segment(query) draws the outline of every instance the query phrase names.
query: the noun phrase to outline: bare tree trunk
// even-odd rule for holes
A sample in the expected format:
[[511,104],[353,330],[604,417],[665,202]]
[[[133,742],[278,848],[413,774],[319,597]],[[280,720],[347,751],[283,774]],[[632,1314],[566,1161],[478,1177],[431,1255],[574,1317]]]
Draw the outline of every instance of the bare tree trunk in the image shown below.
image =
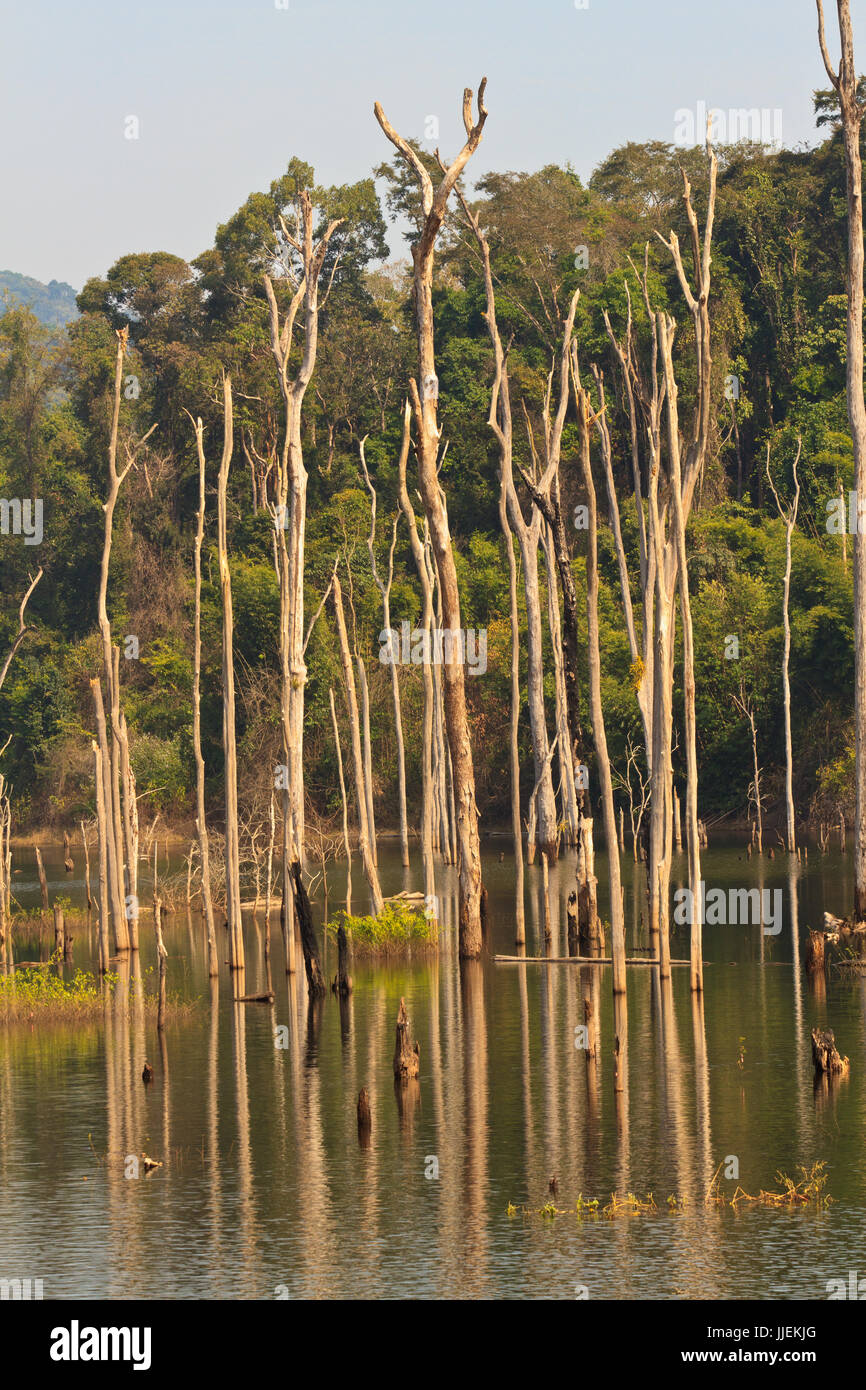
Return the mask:
[[[463,111],[467,140],[435,191],[430,176],[415,150],[389,124],[378,102],[374,109],[381,128],[416,174],[421,191],[424,225],[420,238],[413,248],[414,270],[414,302],[418,334],[420,391],[414,379],[409,383],[416,425],[420,491],[430,528],[442,599],[444,626],[455,635],[461,632],[459,588],[449,526],[437,470],[440,434],[437,417],[438,385],[435,368],[432,293],[433,252],[449,198],[468,160],[480,142],[486,114],[483,101],[485,84],[483,80],[478,95],[478,120],[472,121],[470,91],[464,92]],[[481,865],[474,771],[465,696],[463,663],[453,660],[444,666],[444,697],[446,722],[454,775],[457,818],[459,911],[459,951],[461,958],[474,958],[481,954],[482,937],[480,913]]]
[[47,914],[50,906],[47,882],[40,849],[37,845],[35,849],[35,853],[38,877],[40,886],[41,896],[42,913]]
[[687,775],[686,821],[691,899],[691,935],[690,976],[691,990],[696,993],[703,991],[702,958],[702,931],[700,846],[697,809],[698,783],[696,740],[695,685],[693,638],[683,511],[679,424],[677,402],[678,392],[672,358],[674,321],[662,312],[658,316],[660,342],[667,389],[668,434],[674,538],[676,543],[683,631],[685,728]]
[[[384,628],[390,638],[391,627],[390,596],[393,581],[394,561],[399,514],[394,518],[389,556],[388,577],[386,584],[380,577],[375,554],[375,533],[377,502],[376,492],[368,473],[364,451],[365,436],[359,447],[364,478],[371,495],[371,527],[368,539],[368,549],[373,577],[382,599]],[[401,860],[403,867],[409,867],[408,828],[406,801],[405,753],[397,663],[393,658],[390,662],[393,706],[397,749],[398,791],[398,805],[400,830]],[[409,417],[404,417],[404,425],[401,449],[408,456],[409,442]],[[402,466],[405,472],[405,459]]]
[[[863,115],[854,56],[853,33],[849,0],[836,0],[841,44],[841,61],[838,73],[832,66],[826,44],[822,0],[817,0],[820,48],[828,76],[839,97],[846,168],[848,212],[848,232],[846,362],[847,403],[854,455],[854,480],[858,511],[866,500],[866,400],[864,396],[864,348],[863,344],[864,264],[862,179],[860,131]],[[866,530],[859,523],[853,541],[855,681],[855,767],[856,801],[854,827],[854,921],[859,924],[866,921]]]
[[94,678],[90,683],[93,696],[101,767],[104,818],[100,830],[100,841],[106,852],[108,892],[110,911],[114,931],[115,949],[118,953],[129,949],[129,940],[127,920],[123,907],[122,869],[118,863],[117,852],[118,847],[109,813],[109,807],[112,801],[111,762],[108,746],[106,724],[100,679]]
[[563,666],[562,627],[554,543],[551,525],[545,520],[541,530],[541,540],[545,558],[548,604],[548,622],[554,671],[556,727],[559,744],[559,762],[561,774],[562,824],[565,828],[570,846],[576,845],[579,833],[579,816],[572,759],[569,755],[569,738]]
[[384,905],[376,867],[370,847],[359,715],[354,675],[343,608],[342,591],[336,571],[333,582],[334,607],[344,681],[344,689],[349,717],[359,823],[359,846],[363,867],[371,892],[374,915],[379,916]]
[[780,514],[786,525],[786,562],[783,595],[783,617],[784,641],[782,675],[785,728],[786,776],[785,784],[786,802],[787,849],[791,854],[796,851],[795,811],[793,796],[793,763],[791,717],[790,666],[791,634],[789,605],[792,563],[792,536],[796,523],[800,493],[800,486],[797,471],[801,450],[801,440],[798,438],[798,446],[793,468],[795,491],[793,502],[788,509],[783,509],[770,472],[770,448],[768,444],[766,466],[767,476]]
[[520,800],[520,767],[518,738],[520,706],[520,637],[517,598],[517,583],[516,562],[507,512],[505,480],[501,475],[499,506],[499,517],[509,563],[509,599],[511,646],[511,692],[509,738],[512,834],[515,860],[515,913],[516,945],[525,946],[524,870]]
[[108,855],[105,798],[105,783],[103,767],[103,756],[100,744],[93,740],[92,747],[94,758],[94,775],[96,794],[96,809],[98,848],[99,927],[100,959],[100,968],[103,972],[107,971],[109,958],[109,920]]
[[86,896],[88,912],[91,912],[93,906],[91,889],[89,849],[84,821],[80,822],[81,828],[82,841],[85,860],[85,882]]
[[614,996],[626,992],[625,937],[619,853],[611,771],[602,706],[598,610],[597,506],[590,459],[590,411],[587,393],[578,385],[576,355],[575,350],[572,357],[576,400],[580,427],[580,458],[589,516],[586,562],[589,689],[593,736],[601,783],[602,803],[609,871],[611,922],[611,949]]
[[351,916],[351,866],[352,862],[351,847],[348,826],[348,814],[346,790],[344,776],[343,763],[333,689],[329,687],[329,696],[337,759],[342,808],[342,820],[344,844],[347,860],[347,874],[346,913]]
[[233,446],[233,412],[231,380],[226,374],[223,381],[224,411],[224,437],[218,484],[218,554],[223,616],[222,663],[223,699],[223,741],[225,760],[225,842],[226,910],[229,941],[229,963],[231,971],[243,971],[245,964],[241,906],[240,883],[234,669],[233,646],[233,611],[231,581],[227,550],[226,491]]
[[196,769],[196,827],[201,863],[202,897],[208,947],[208,971],[210,979],[218,976],[219,966],[210,878],[209,843],[205,809],[205,769],[201,740],[201,557],[204,533],[206,468],[203,441],[203,424],[200,416],[194,424],[199,468],[199,501],[194,551],[194,671],[192,709],[193,719],[193,746]]
[[138,857],[139,833],[135,776],[130,761],[128,731],[125,715],[119,712],[121,777],[123,793],[123,821],[126,862],[126,903],[131,950],[139,949],[138,923],[139,913],[138,886]]
[[[290,907],[293,897],[291,863],[302,859],[304,848],[304,794],[303,739],[304,692],[307,672],[304,657],[304,588],[307,472],[303,462],[301,425],[302,403],[315,366],[318,338],[319,282],[328,244],[341,219],[330,222],[316,246],[313,242],[313,205],[306,188],[297,194],[298,219],[294,236],[280,217],[280,225],[286,244],[296,252],[301,266],[292,300],[282,322],[271,278],[265,274],[264,281],[270,312],[271,344],[285,408],[285,423],[277,476],[276,501],[272,513],[276,532],[280,599],[281,719],[284,765],[288,768],[283,798],[283,850],[282,855],[283,915],[288,942],[293,940]],[[288,378],[295,322],[303,306],[303,356],[293,379]]]
[[367,817],[370,852],[374,866],[378,867],[377,841],[375,823],[372,777],[372,763],[369,694],[365,665],[361,656],[356,656],[361,697],[361,713],[362,727],[364,791],[367,809]]
[[[433,782],[432,759],[434,707],[434,690],[433,677],[428,652],[422,653],[422,675],[424,691],[421,758],[422,762],[422,806],[421,839],[426,901],[429,910],[435,900],[435,876],[433,842]],[[411,410],[408,401],[404,408],[403,442],[398,462],[399,503],[407,522],[410,544],[422,591],[421,631],[428,633],[432,619],[432,593],[423,544],[418,534],[416,518],[407,488],[406,469],[410,431]]]

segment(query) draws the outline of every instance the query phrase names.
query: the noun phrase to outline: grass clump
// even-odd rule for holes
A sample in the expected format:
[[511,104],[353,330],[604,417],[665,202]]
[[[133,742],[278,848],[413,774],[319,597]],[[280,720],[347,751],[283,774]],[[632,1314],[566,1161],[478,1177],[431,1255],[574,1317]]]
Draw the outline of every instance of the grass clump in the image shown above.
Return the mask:
[[367,955],[385,955],[402,953],[414,949],[435,950],[438,939],[437,922],[432,918],[428,918],[423,908],[406,903],[386,902],[379,916],[362,915],[354,916],[341,911],[334,920],[326,924],[326,930],[335,934],[342,924],[356,953]]
[[[100,982],[92,973],[78,969],[68,981],[46,966],[0,973],[0,1024],[33,1023],[82,1023],[102,1018],[107,1003],[123,991],[118,976],[108,971]],[[157,1011],[158,1002],[155,996],[145,995],[135,1001],[148,1013]],[[169,1014],[184,1012],[188,1006],[173,1000],[168,1007]],[[133,999],[131,985],[128,998]]]

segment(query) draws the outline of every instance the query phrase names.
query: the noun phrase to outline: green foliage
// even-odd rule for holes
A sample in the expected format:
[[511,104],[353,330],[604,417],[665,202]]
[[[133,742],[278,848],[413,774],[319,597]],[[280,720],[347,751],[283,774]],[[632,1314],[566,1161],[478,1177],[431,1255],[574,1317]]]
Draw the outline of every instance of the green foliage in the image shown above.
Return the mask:
[[335,920],[326,924],[326,930],[336,933],[340,925],[344,926],[351,945],[360,954],[392,954],[410,950],[414,947],[436,948],[438,933],[436,921],[426,916],[423,909],[402,902],[386,902],[379,916],[353,916],[341,911]]

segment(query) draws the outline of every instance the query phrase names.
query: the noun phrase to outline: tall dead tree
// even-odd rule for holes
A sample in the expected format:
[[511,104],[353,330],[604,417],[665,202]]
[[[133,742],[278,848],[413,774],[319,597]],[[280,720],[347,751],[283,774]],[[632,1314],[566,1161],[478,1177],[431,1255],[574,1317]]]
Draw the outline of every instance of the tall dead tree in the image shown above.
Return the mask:
[[[303,720],[306,677],[304,622],[304,591],[307,473],[303,460],[301,428],[303,400],[315,366],[318,340],[319,282],[329,242],[342,220],[332,220],[317,243],[313,240],[313,204],[307,189],[297,194],[295,227],[292,233],[281,216],[279,221],[288,259],[293,252],[297,259],[293,270],[287,262],[286,275],[294,291],[285,314],[281,316],[273,281],[265,274],[264,281],[270,312],[271,349],[276,365],[285,413],[283,434],[277,469],[276,499],[272,507],[280,590],[281,725],[286,784],[283,790],[282,878],[284,921],[294,920],[292,862],[303,860],[304,820]],[[303,309],[303,344],[300,362],[292,375],[290,368],[295,325]]]
[[374,915],[379,916],[384,905],[377,869],[373,859],[370,844],[359,714],[354,673],[345,620],[341,585],[335,569],[332,583],[334,610],[338,636],[344,684],[344,691],[349,719],[359,825],[359,849],[363,867],[370,889]]
[[223,619],[222,628],[223,738],[225,765],[225,843],[226,909],[229,943],[229,966],[232,971],[244,969],[245,963],[241,908],[238,809],[233,634],[234,630],[232,594],[227,545],[227,485],[233,448],[233,410],[231,378],[226,374],[223,380],[224,431],[222,456],[218,478],[218,556]]
[[571,357],[572,377],[580,432],[579,455],[588,511],[586,566],[586,590],[590,710],[594,743],[601,785],[602,805],[609,870],[611,922],[611,949],[614,996],[626,992],[625,934],[619,851],[613,793],[612,775],[602,706],[598,603],[599,585],[597,542],[597,504],[591,465],[590,434],[592,423],[588,392],[581,387],[578,375],[576,345],[572,345]]
[[792,562],[792,535],[796,524],[800,494],[800,485],[797,470],[803,441],[798,437],[798,445],[793,467],[794,497],[787,509],[783,507],[770,471],[770,447],[768,443],[766,466],[767,477],[780,515],[785,524],[786,534],[786,560],[783,593],[783,623],[784,637],[782,675],[785,730],[786,774],[785,784],[786,798],[786,810],[787,848],[790,853],[796,852],[795,812],[793,794],[793,764],[791,718],[790,665],[791,637],[790,614],[789,608]]
[[[377,494],[368,472],[364,450],[366,436],[360,442],[359,449],[364,478],[371,497],[371,522],[367,545],[373,578],[382,600],[383,616],[383,626],[390,638],[391,627],[390,604],[399,511],[393,522],[391,544],[389,552],[387,583],[380,576],[376,559],[375,544]],[[400,828],[401,858],[403,867],[409,867],[408,830],[406,799],[405,753],[397,660],[390,661],[392,694],[397,751],[398,791],[398,805]],[[409,441],[409,431],[404,421],[403,441],[400,448],[408,457]]]
[[0,689],[2,687],[11,664],[29,629],[24,620],[25,611],[30,598],[43,575],[41,566],[33,579],[28,576],[29,584],[19,606],[19,628],[0,670]]
[[[438,423],[438,380],[435,367],[432,290],[434,250],[451,192],[480,142],[487,113],[484,103],[485,78],[478,90],[478,117],[473,121],[471,89],[464,90],[463,115],[466,139],[460,152],[444,172],[437,188],[415,150],[391,125],[377,101],[374,110],[381,129],[413,170],[419,186],[424,221],[418,241],[412,246],[414,303],[419,351],[419,382],[409,381],[416,428],[420,492],[429,524],[442,599],[444,628],[456,636],[462,631],[458,580],[447,514],[437,474],[440,434]],[[482,945],[480,909],[481,887],[481,862],[473,761],[466,706],[463,664],[453,659],[443,667],[445,716],[453,771],[457,825],[459,905],[459,952],[462,959],[480,956]]]
[[[633,624],[630,628],[638,701],[644,723],[650,780],[649,850],[647,860],[650,936],[663,979],[670,974],[669,896],[673,841],[673,781],[672,766],[674,657],[679,554],[670,465],[665,469],[665,436],[670,439],[672,421],[664,431],[664,413],[668,397],[658,318],[649,299],[647,253],[643,276],[638,276],[650,327],[650,348],[646,369],[641,371],[632,338],[630,308],[625,341],[617,341],[608,321],[607,326],[622,370],[629,413],[635,495],[640,532],[643,537],[643,492],[640,464],[640,440],[646,450],[647,494],[647,531],[642,546],[641,578],[644,633],[643,651],[638,653]],[[704,465],[709,437],[712,369],[709,308],[711,251],[716,199],[717,161],[708,138],[707,151],[709,170],[706,220],[702,237],[692,202],[690,181],[683,170],[683,202],[689,227],[695,282],[694,290],[686,274],[677,234],[658,237],[670,254],[693,323],[695,363],[695,405],[691,423],[680,444],[679,505],[685,534],[696,486]],[[623,583],[623,599],[627,615],[632,605],[627,583]]]
[[204,533],[206,468],[203,440],[203,422],[199,416],[194,424],[199,471],[199,501],[194,551],[194,665],[192,709],[193,717],[193,745],[196,768],[196,828],[201,864],[202,896],[208,947],[208,969],[211,978],[217,976],[219,963],[211,892],[209,842],[205,811],[205,765],[202,751],[200,698],[201,678],[201,557]]
[[[426,899],[429,908],[435,897],[435,872],[433,854],[434,793],[433,786],[433,753],[435,689],[426,637],[422,653],[423,709],[421,737],[422,791],[421,842]],[[407,521],[410,545],[422,592],[422,609],[420,619],[420,629],[425,635],[431,630],[433,617],[433,602],[432,589],[423,542],[419,536],[416,518],[407,487],[407,467],[411,420],[411,408],[408,401],[404,405],[403,439],[398,460],[398,494],[400,507]]]
[[[864,346],[863,342],[864,266],[862,166],[859,132],[866,107],[858,96],[858,73],[855,65],[850,0],[836,0],[841,44],[841,60],[838,72],[833,68],[826,42],[822,0],[817,0],[820,49],[828,77],[839,98],[846,169],[848,224],[846,355],[847,408],[854,450],[854,481],[859,510],[866,498],[866,399],[864,395]],[[855,669],[855,771],[856,797],[854,835],[854,919],[858,924],[866,921],[866,531],[859,524],[853,540]]]

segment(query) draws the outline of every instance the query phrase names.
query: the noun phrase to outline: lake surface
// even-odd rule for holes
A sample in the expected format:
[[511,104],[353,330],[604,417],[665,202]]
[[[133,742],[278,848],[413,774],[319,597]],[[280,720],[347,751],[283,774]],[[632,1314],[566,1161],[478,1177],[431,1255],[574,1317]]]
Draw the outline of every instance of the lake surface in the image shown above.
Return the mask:
[[[437,958],[381,965],[354,962],[354,993],[342,1008],[332,994],[311,1010],[303,972],[286,977],[277,914],[271,927],[275,1005],[236,1004],[227,970],[211,988],[201,918],[184,910],[165,917],[169,991],[197,1003],[169,1021],[161,1049],[154,1023],[134,1004],[114,1002],[103,1021],[83,1026],[0,1029],[0,1278],[42,1278],[45,1298],[575,1298],[582,1288],[594,1299],[826,1299],[826,1281],[866,1273],[866,980],[835,974],[813,985],[801,970],[806,926],[852,906],[851,858],[811,849],[808,864],[747,859],[742,845],[712,846],[701,858],[707,886],[781,889],[784,910],[778,935],[751,925],[706,927],[704,1005],[692,1002],[687,968],[662,987],[652,967],[628,972],[628,1041],[623,1092],[614,1093],[614,1018],[609,967],[495,963],[492,952],[514,953],[514,909],[511,841],[490,839],[483,864],[492,917],[489,955],[459,970],[453,871],[437,866],[443,937]],[[826,1159],[833,1204],[824,1210],[704,1205],[705,1192],[719,1164],[734,1157],[747,1192],[776,1187],[775,1174]],[[617,1217],[539,1216],[555,1175],[560,1210],[584,1199],[653,1192],[658,1211]],[[852,1064],[850,1077],[830,1088],[813,1087],[809,1029],[829,1024]],[[422,1061],[418,1086],[395,1092],[392,1069],[396,1014],[404,996]],[[623,859],[629,955],[648,946],[642,912],[644,871]],[[246,991],[264,989],[264,908],[246,920]],[[551,874],[554,955],[566,955],[564,905],[574,877],[568,856]],[[544,954],[540,870],[527,870],[527,952]],[[45,851],[50,892],[83,902],[79,846],[74,874],[64,874],[61,851]],[[13,856],[15,897],[25,907],[40,903],[33,851],[20,849]],[[420,885],[420,866],[405,874],[392,847],[381,848],[380,866],[385,893]],[[155,952],[151,923],[142,919],[140,959],[125,967],[153,992]],[[599,1042],[596,1063],[574,1043],[591,993]],[[359,1144],[355,1108],[361,1086],[369,1091],[373,1125],[369,1148]],[[74,966],[94,967],[95,930],[75,925]],[[125,1177],[125,1157],[145,1151],[165,1165],[145,1178]],[[340,865],[329,868],[332,911],[344,889]],[[688,957],[688,927],[672,937],[672,955]],[[17,944],[16,958],[32,959],[40,944],[31,937]],[[139,1078],[146,1058],[155,1067],[156,1082],[146,1090]],[[358,861],[354,861],[354,906],[362,911]],[[683,855],[675,856],[674,888],[687,870]],[[334,942],[327,947],[326,976],[335,974]],[[509,1203],[535,1213],[508,1215]],[[669,1211],[670,1194],[687,1202]]]

